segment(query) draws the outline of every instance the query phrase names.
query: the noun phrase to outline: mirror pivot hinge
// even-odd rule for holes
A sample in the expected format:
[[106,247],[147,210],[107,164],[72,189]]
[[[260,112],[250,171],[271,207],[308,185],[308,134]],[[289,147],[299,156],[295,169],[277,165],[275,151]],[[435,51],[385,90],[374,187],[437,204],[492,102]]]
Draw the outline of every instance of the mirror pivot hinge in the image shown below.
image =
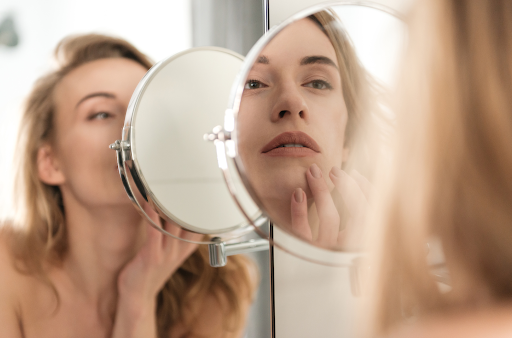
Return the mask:
[[232,139],[231,138],[231,133],[227,131],[224,130],[222,126],[218,126],[214,127],[211,133],[204,134],[203,139],[206,141],[212,141],[212,142],[216,140],[224,141]]
[[225,244],[218,238],[213,238],[212,241],[216,242],[214,243],[208,244],[209,256],[209,261],[211,266],[214,267],[221,267],[225,266],[227,262],[227,258],[225,250]]
[[130,150],[131,146],[127,141],[123,141],[117,140],[115,142],[109,145],[109,148],[113,150]]

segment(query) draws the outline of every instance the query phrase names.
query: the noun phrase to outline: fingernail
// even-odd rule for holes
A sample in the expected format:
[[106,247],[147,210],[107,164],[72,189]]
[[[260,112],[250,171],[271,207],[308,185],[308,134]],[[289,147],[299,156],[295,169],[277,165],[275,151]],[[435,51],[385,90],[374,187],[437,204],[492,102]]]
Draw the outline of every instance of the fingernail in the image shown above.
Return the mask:
[[310,170],[313,177],[318,179],[322,177],[322,173],[320,169],[316,164],[312,164],[310,167]]
[[302,203],[303,199],[303,192],[301,188],[297,188],[294,193],[294,198],[297,203]]
[[334,166],[331,171],[331,172],[335,177],[340,178],[342,176],[342,172],[341,169],[335,166]]

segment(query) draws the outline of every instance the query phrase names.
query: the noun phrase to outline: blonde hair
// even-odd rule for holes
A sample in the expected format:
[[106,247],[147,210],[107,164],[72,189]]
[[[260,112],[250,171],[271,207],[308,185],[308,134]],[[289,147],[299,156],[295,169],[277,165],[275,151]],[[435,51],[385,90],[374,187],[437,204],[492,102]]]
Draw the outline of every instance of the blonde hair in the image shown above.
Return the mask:
[[[424,0],[419,2],[412,15],[409,48],[404,67],[398,107],[399,121],[395,163],[381,202],[377,226],[373,231],[377,237],[373,271],[375,284],[370,295],[372,302],[372,336],[384,335],[409,317],[426,316],[463,307],[467,310],[485,304],[512,300],[512,175],[512,2],[508,0]],[[427,265],[426,244],[432,236],[441,242],[450,276],[451,292],[442,293]]]
[[[63,259],[68,247],[68,242],[66,234],[65,209],[59,187],[45,184],[38,178],[37,163],[37,155],[39,148],[45,144],[55,142],[54,111],[53,91],[61,79],[72,70],[88,62],[105,58],[128,58],[142,65],[147,69],[151,68],[152,62],[128,42],[122,39],[96,34],[66,37],[56,48],[55,55],[59,63],[58,69],[39,79],[28,98],[22,119],[18,143],[18,157],[15,196],[18,213],[16,222],[20,227],[11,227],[12,250],[17,260],[17,268],[22,272],[37,275],[50,285],[58,297],[56,290],[45,275],[45,264],[58,265]],[[230,257],[227,266],[220,268],[211,268],[209,264],[207,248],[203,245],[191,255],[171,277],[159,293],[157,299],[157,321],[159,336],[164,337],[169,335],[169,330],[176,325],[182,325],[188,333],[192,331],[196,313],[187,317],[183,316],[192,305],[202,303],[206,296],[213,295],[228,304],[224,319],[224,328],[229,331],[239,331],[244,322],[243,314],[244,304],[252,299],[255,286],[254,278],[251,274],[255,267],[250,260],[241,255]]]
[[371,180],[374,174],[375,160],[379,155],[381,147],[388,137],[387,132],[391,124],[391,120],[385,116],[379,104],[384,105],[388,103],[384,88],[372,77],[361,63],[348,34],[343,27],[340,19],[333,10],[324,10],[307,17],[315,22],[329,39],[334,48],[339,67],[342,86],[342,92],[347,109],[348,117],[345,133],[345,142],[344,147],[350,148],[350,157],[348,162],[343,165],[345,170],[355,169]]

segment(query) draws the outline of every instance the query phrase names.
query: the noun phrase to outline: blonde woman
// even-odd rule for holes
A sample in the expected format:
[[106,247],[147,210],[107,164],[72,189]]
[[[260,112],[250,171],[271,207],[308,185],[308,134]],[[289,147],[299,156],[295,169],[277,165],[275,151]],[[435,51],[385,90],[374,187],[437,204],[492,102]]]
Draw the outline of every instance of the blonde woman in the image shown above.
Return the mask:
[[[396,159],[387,191],[382,200],[382,219],[376,232],[379,238],[375,281],[372,337],[487,337],[512,337],[512,69],[512,2],[508,0],[424,0],[419,2],[411,18],[410,46],[404,70],[399,110],[401,122],[398,135]],[[427,263],[426,243],[434,240],[442,246],[449,275],[450,290],[439,286]]]
[[[124,191],[117,173],[115,157],[107,145],[119,137],[128,103],[133,90],[153,63],[125,40],[99,35],[85,35],[64,39],[57,47],[58,69],[43,77],[37,82],[27,101],[21,124],[18,153],[20,159],[17,170],[17,200],[20,211],[16,222],[2,226],[0,245],[0,337],[240,337],[253,294],[255,274],[253,265],[242,256],[231,257],[226,267],[218,269],[210,268],[205,248],[166,237],[149,226],[134,209]],[[177,232],[170,224],[163,224],[170,231]],[[200,239],[199,235],[187,235],[189,239]]]
[[[372,144],[366,130],[377,111],[372,111],[369,96],[376,88],[358,58],[348,36],[334,13],[323,11],[291,24],[285,28],[265,47],[248,75],[241,102],[239,116],[239,150],[249,179],[262,203],[275,223],[311,242],[332,249],[354,249],[354,244],[347,241],[347,233],[357,233],[361,227],[367,201],[368,179],[372,174],[371,158]],[[361,171],[348,174],[354,167]]]

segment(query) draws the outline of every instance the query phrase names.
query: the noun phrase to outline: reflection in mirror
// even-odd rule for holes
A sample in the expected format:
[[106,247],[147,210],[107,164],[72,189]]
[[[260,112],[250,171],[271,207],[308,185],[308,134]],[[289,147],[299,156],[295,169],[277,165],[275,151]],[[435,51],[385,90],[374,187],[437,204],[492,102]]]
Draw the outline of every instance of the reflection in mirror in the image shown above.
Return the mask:
[[[260,48],[245,77],[237,117],[236,137],[241,173],[245,175],[256,200],[277,226],[288,233],[326,249],[353,251],[359,249],[371,198],[372,183],[377,161],[385,152],[388,137],[392,131],[392,115],[387,107],[386,94],[393,82],[393,69],[398,57],[405,31],[400,21],[388,13],[376,9],[356,6],[339,6],[295,20],[272,36],[269,42]],[[375,45],[368,44],[368,28],[375,35],[384,34],[389,44],[373,40]],[[356,22],[352,19],[355,13],[364,19]],[[379,53],[378,45],[387,52]]]

